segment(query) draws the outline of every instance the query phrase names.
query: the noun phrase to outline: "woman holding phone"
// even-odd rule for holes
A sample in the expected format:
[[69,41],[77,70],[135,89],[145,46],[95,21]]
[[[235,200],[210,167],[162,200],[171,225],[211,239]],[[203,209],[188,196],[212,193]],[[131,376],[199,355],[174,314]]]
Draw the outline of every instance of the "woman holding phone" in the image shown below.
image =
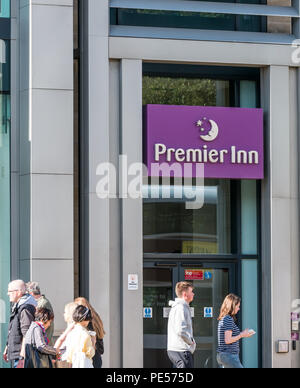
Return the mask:
[[218,328],[218,340],[217,361],[221,368],[244,368],[240,360],[240,348],[239,343],[242,338],[251,338],[256,333],[252,330],[246,329],[242,333],[236,324],[236,316],[240,310],[241,298],[233,294],[229,294],[225,299],[221,308],[220,315],[218,319],[219,323]]

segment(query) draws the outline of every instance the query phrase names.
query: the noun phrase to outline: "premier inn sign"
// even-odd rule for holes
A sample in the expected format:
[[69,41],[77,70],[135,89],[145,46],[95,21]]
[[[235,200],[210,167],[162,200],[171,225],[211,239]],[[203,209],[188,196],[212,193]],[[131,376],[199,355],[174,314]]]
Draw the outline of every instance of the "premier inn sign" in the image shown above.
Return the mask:
[[172,170],[172,176],[186,177],[197,177],[197,165],[204,165],[204,178],[253,179],[264,179],[263,114],[263,109],[209,107],[154,105],[146,105],[145,110],[145,155],[149,176],[166,176]]

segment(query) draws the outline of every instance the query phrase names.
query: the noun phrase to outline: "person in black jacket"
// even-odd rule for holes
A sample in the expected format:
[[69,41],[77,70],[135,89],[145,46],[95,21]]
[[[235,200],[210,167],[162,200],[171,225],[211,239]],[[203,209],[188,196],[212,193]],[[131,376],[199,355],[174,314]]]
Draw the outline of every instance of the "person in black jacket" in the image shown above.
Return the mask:
[[8,286],[8,293],[10,301],[13,305],[9,325],[6,347],[3,354],[3,358],[5,362],[11,362],[13,367],[17,368],[20,358],[23,340],[28,330],[35,318],[36,302],[31,295],[26,294],[26,286],[24,281],[20,280],[12,281]]

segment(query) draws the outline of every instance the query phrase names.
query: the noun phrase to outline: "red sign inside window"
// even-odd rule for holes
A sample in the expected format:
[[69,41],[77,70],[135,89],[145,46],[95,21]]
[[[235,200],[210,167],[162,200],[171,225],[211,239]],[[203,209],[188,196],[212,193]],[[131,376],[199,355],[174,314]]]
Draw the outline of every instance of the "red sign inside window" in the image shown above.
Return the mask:
[[185,270],[185,280],[204,280],[204,272],[203,270],[187,269],[189,270]]

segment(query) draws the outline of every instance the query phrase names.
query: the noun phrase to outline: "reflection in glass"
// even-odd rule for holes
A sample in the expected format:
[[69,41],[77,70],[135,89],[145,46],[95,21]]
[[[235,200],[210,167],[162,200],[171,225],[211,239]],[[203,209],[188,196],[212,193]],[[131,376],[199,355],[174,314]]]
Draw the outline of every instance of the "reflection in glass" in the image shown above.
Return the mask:
[[1,0],[0,3],[0,18],[9,18],[10,16],[10,0]]
[[259,312],[258,303],[258,265],[257,260],[242,260],[242,316],[243,326],[254,330],[257,334],[249,341],[245,341],[243,344],[243,363],[246,368],[258,368],[258,352],[259,346],[258,339],[259,333],[258,310]]
[[144,296],[143,298],[144,308],[152,308],[152,318],[144,319],[144,366],[148,368],[171,367],[171,365],[166,353],[167,345],[167,330],[168,320],[164,316],[164,309],[169,306],[169,301],[172,300],[173,295],[172,278],[172,269],[164,269],[144,268]]
[[191,78],[157,77],[143,76],[143,105],[151,104],[172,105],[205,106],[230,106],[230,82],[227,81],[207,79]]
[[[205,184],[204,193],[204,205],[201,209],[193,210],[186,209],[186,205],[185,198],[180,199],[176,198],[168,199],[163,199],[162,195],[157,199],[144,199],[144,253],[166,253],[189,254],[224,254],[231,253],[231,248],[230,181],[220,180],[207,180]],[[161,194],[164,190],[161,186]]]
[[[151,10],[145,9],[122,9],[112,8],[110,23],[113,25],[130,26],[151,27],[176,28],[207,30],[245,31],[262,32],[266,32],[265,17],[255,16],[215,13],[188,12],[182,11]],[[242,2],[255,3],[260,3],[260,0],[247,0]]]
[[[195,297],[191,307],[194,308],[194,314],[193,325],[194,337],[197,344],[197,348],[194,356],[195,366],[197,368],[217,368],[216,356],[218,343],[217,330],[218,322],[217,320],[221,306],[225,297],[229,292],[229,271],[225,269],[215,270],[217,269],[204,269],[204,273],[209,275],[202,280],[196,280],[192,281],[194,288]],[[213,316],[212,318],[205,317],[204,312],[205,308],[212,308]]]
[[257,85],[255,81],[249,81],[243,80],[245,81],[240,81],[240,107],[245,108],[257,108]]
[[117,25],[123,25],[153,27],[183,28],[190,29],[204,29],[227,30],[235,31],[235,15],[226,14],[208,13],[184,12],[177,11],[171,12],[172,11],[154,10],[132,9],[120,9],[116,11],[117,13]]
[[241,183],[241,211],[242,241],[242,253],[245,255],[255,255],[258,253],[257,228],[257,182],[249,180],[242,180]]

